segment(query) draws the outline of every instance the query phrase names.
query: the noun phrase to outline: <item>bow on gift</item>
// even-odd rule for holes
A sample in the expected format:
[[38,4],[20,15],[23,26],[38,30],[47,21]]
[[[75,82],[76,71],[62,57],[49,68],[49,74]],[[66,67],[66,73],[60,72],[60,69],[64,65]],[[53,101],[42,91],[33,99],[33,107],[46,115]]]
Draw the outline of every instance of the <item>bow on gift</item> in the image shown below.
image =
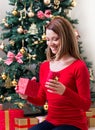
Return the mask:
[[24,56],[19,52],[16,56],[14,53],[13,53],[9,51],[7,55],[8,59],[5,60],[5,64],[10,65],[15,59],[18,63],[22,64],[23,62],[21,58]]

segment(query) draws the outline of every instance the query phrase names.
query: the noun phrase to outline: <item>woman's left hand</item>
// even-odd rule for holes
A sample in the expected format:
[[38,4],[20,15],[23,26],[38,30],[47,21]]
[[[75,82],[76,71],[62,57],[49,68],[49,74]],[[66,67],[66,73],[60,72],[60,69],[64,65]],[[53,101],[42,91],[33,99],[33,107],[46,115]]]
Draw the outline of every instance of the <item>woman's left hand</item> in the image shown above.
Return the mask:
[[56,80],[48,79],[50,80],[46,82],[45,87],[46,87],[48,92],[55,93],[61,95],[64,93],[66,88],[65,85],[64,85],[60,82]]

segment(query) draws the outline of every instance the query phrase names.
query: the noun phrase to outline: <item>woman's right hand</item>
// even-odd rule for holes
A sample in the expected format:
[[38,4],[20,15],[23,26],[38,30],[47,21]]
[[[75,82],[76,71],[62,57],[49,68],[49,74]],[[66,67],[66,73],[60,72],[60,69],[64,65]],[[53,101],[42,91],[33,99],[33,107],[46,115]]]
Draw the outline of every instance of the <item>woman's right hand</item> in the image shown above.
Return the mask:
[[27,99],[28,96],[20,93],[19,94],[18,87],[17,85],[15,88],[16,94],[17,92],[22,99]]

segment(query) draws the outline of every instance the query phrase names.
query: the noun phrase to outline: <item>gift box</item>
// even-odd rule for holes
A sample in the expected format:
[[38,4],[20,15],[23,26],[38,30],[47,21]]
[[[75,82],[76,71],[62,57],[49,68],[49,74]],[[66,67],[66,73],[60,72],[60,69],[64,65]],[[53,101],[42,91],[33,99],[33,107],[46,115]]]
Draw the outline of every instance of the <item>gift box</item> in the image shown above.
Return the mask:
[[36,118],[15,118],[15,130],[28,130],[28,128],[30,128],[35,125],[38,124],[38,119]]
[[14,130],[15,126],[14,128],[14,118],[17,118],[15,117],[19,118],[24,116],[24,111],[19,109],[11,109],[9,110],[0,110],[0,130]]
[[87,119],[88,127],[95,127],[95,108],[90,108],[89,111],[86,112]]
[[39,83],[35,81],[37,80],[31,80],[27,78],[20,78],[18,82],[17,89],[17,90],[19,93],[27,95],[32,97],[36,97],[39,89]]
[[4,109],[3,108],[3,104],[0,104],[0,110]]

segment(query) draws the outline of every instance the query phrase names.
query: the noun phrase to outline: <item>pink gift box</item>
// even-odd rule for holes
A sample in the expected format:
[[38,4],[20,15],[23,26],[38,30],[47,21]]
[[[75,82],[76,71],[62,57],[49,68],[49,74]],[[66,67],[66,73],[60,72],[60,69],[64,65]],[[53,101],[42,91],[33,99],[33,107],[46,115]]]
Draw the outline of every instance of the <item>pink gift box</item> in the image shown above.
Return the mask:
[[36,97],[39,89],[39,83],[35,81],[37,80],[33,79],[35,80],[31,80],[27,78],[20,78],[18,82],[17,89],[17,90],[19,93],[27,95],[32,97]]

